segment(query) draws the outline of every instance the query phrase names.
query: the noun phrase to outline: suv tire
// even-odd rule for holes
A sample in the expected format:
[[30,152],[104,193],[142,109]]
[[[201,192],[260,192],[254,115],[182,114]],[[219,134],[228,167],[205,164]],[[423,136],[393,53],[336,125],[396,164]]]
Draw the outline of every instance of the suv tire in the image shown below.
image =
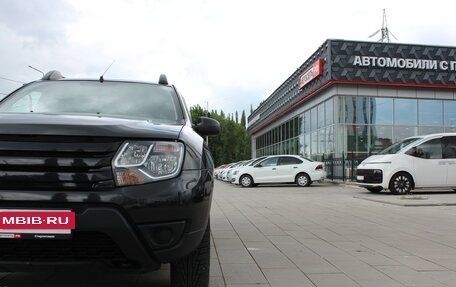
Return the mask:
[[409,194],[411,191],[413,187],[413,181],[410,175],[406,173],[402,172],[398,172],[400,173],[395,174],[391,179],[389,186],[390,191],[394,194],[397,195]]
[[171,263],[171,287],[177,287],[193,286],[196,287],[209,287],[210,254],[210,220],[209,220],[201,242],[197,248],[190,254],[176,261]]

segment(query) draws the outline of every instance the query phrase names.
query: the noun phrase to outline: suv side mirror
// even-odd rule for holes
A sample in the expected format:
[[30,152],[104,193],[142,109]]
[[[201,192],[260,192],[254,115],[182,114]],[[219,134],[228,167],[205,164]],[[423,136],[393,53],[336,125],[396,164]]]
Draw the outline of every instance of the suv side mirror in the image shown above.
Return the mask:
[[201,117],[199,122],[198,124],[193,126],[193,128],[199,135],[204,136],[214,136],[220,134],[221,130],[221,129],[220,125],[218,121],[214,119],[206,117]]

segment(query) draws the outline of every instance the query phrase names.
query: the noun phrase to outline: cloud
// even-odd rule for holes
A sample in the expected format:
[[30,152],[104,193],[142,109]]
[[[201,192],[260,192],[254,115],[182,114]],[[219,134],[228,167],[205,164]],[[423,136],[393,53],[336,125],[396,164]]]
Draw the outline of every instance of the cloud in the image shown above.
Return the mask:
[[[443,1],[437,5],[422,5],[417,1],[395,1],[391,0],[369,3],[359,0],[316,2],[291,0],[271,1],[249,0],[71,0],[64,1],[50,0],[5,0],[0,2],[0,58],[2,65],[0,76],[25,81],[37,79],[40,75],[26,66],[31,65],[44,70],[59,69],[65,76],[98,78],[115,59],[114,64],[106,74],[106,78],[142,80],[156,82],[160,73],[167,73],[170,82],[176,85],[186,98],[189,106],[198,104],[204,107],[209,103],[209,108],[231,113],[244,110],[248,113],[251,105],[255,108],[298,68],[327,38],[339,38],[353,40],[369,40],[368,36],[382,26],[382,9],[387,9],[389,27],[402,42],[444,45],[453,45],[452,36],[456,25],[452,19],[451,9],[440,9],[453,2]],[[0,92],[8,92],[20,85],[0,79]]]

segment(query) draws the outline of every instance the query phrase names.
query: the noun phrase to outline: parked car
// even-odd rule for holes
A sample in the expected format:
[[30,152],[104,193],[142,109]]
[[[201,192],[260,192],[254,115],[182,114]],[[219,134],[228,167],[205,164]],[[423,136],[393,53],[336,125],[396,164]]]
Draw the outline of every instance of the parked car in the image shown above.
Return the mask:
[[232,172],[232,175],[229,182],[234,183],[235,179],[235,177],[239,172],[242,168],[249,166],[251,166],[266,158],[268,156],[263,156],[258,158],[257,158],[246,161],[240,166],[236,167]]
[[221,171],[222,173],[222,171],[227,165],[228,164],[223,164],[219,166],[214,169],[214,178],[217,179],[221,179],[219,178]]
[[250,187],[258,184],[271,183],[295,183],[299,186],[308,186],[315,181],[323,181],[326,177],[326,173],[322,162],[318,162],[296,155],[276,155],[272,156],[269,156],[253,165],[246,166],[240,169],[237,174],[233,176],[232,182],[245,187]]
[[0,102],[0,216],[2,225],[0,231],[0,268],[7,271],[57,268],[104,267],[118,271],[143,272],[159,269],[162,263],[170,263],[171,286],[208,286],[210,258],[210,209],[213,190],[213,162],[207,145],[202,137],[220,133],[220,124],[213,119],[202,117],[198,125],[193,125],[183,98],[162,74],[158,84],[145,82],[125,81],[64,79],[59,72],[49,72],[42,80],[29,83],[10,94]]
[[241,166],[246,162],[244,161],[240,161],[235,163],[226,169],[226,171],[225,176],[223,180],[229,182],[231,182],[232,172],[237,168]]
[[372,192],[378,192],[389,189],[394,194],[406,194],[415,189],[422,188],[437,188],[456,189],[456,133],[441,133],[407,138],[387,148],[376,155],[371,156],[366,159],[357,167],[356,178],[358,184]]
[[219,174],[218,179],[223,181],[227,181],[227,173],[230,167],[234,165],[236,163],[230,163],[228,164],[221,170]]

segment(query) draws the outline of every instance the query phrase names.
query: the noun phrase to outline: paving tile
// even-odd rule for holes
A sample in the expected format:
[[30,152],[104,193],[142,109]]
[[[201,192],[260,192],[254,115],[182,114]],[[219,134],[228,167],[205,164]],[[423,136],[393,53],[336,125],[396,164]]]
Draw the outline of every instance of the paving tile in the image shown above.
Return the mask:
[[447,285],[441,283],[427,274],[425,273],[421,273],[405,266],[381,266],[377,267],[380,271],[384,273],[391,278],[407,286],[426,287],[442,287]]
[[354,258],[354,259],[350,260],[340,261],[332,261],[331,263],[333,264],[346,275],[352,279],[356,281],[379,282],[386,282],[391,280],[389,277],[374,267]]
[[230,287],[271,287],[271,285],[267,284],[236,284],[234,285],[230,284],[225,286]]
[[424,274],[429,277],[430,277],[439,282],[447,285],[448,286],[454,286],[456,282],[456,272],[454,271],[431,271],[427,272],[421,272]]
[[345,275],[343,274],[311,274],[309,275],[308,275],[313,284],[318,287],[359,287],[360,285],[355,282]]
[[222,276],[212,276],[210,277],[209,278],[209,286],[212,287],[224,287],[226,286]]
[[219,263],[218,258],[214,259],[211,259],[210,262],[210,276],[216,276],[220,277],[222,276],[222,272],[220,266],[220,261]]
[[214,238],[214,243],[217,251],[222,250],[234,250],[245,249],[243,242],[238,238]]
[[291,287],[316,287],[299,269],[288,268],[286,269],[262,269],[268,281],[272,287],[280,287],[284,286]]
[[228,239],[239,238],[239,237],[235,231],[231,229],[232,230],[212,230],[212,236],[213,238],[222,239]]
[[260,269],[256,264],[221,264],[222,271],[224,275],[225,281],[227,285],[238,284],[254,284],[269,283],[266,279]]
[[238,233],[238,234],[242,241],[246,242],[249,241],[262,241],[267,242],[268,240],[264,234],[257,230],[252,231],[248,230],[240,230]]
[[355,258],[359,259],[363,262],[373,266],[380,265],[378,266],[393,265],[401,265],[398,262],[377,252],[366,247],[358,242],[333,242],[332,244],[336,247],[347,252]]
[[222,249],[218,250],[218,258],[221,264],[226,263],[255,263],[255,262],[250,253],[244,248],[235,250],[229,249]]
[[247,242],[246,244],[247,248],[257,264],[262,268],[295,268],[296,266],[282,253],[270,242]]
[[436,264],[432,262],[421,258],[416,256],[394,256],[393,259],[417,271],[447,271],[447,268],[444,267]]

